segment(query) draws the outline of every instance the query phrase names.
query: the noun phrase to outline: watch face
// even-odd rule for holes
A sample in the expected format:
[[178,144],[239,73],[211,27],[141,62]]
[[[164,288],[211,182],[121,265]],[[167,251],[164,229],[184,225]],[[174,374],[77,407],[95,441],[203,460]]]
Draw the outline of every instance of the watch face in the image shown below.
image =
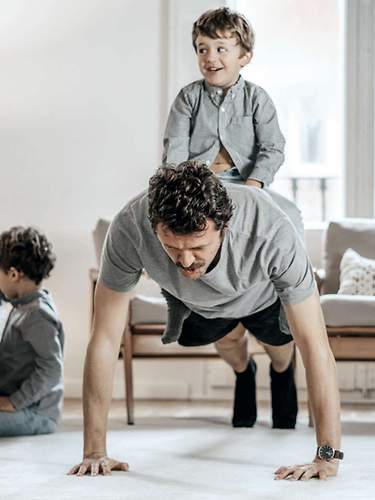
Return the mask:
[[319,448],[319,454],[318,452],[319,457],[323,460],[328,460],[332,459],[334,455],[334,451],[332,447],[328,445],[324,445]]

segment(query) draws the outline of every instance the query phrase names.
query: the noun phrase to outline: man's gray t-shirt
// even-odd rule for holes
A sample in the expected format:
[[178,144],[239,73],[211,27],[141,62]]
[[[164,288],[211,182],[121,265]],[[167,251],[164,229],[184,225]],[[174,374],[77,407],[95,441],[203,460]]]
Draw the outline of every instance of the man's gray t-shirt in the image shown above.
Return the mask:
[[179,299],[194,312],[208,318],[239,318],[261,311],[275,302],[278,295],[283,304],[298,303],[310,296],[315,290],[315,283],[312,269],[305,249],[290,221],[266,193],[259,189],[233,185],[226,188],[234,204],[234,212],[224,236],[220,258],[215,267],[197,280],[186,278],[166,253],[149,223],[147,191],[140,194],[126,205],[115,217],[108,232],[103,250],[99,281],[111,289],[121,292],[129,291],[137,284],[143,268],[163,288]]

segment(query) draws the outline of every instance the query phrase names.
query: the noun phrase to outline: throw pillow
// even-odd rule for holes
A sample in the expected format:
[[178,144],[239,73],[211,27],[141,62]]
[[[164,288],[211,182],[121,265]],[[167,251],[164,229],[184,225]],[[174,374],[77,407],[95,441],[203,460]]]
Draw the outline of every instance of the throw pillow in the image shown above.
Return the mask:
[[340,264],[340,287],[337,294],[365,295],[370,296],[375,296],[375,260],[363,257],[350,248],[345,251]]

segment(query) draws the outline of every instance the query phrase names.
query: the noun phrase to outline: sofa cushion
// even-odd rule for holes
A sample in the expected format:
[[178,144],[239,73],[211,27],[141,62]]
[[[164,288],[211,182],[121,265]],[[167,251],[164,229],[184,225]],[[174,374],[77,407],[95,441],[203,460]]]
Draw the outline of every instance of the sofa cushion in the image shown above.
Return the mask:
[[346,250],[341,261],[340,268],[340,287],[337,294],[365,295],[370,296],[375,296],[375,260],[364,258],[352,249]]
[[343,326],[375,326],[375,297],[371,296],[353,295],[346,295],[329,294],[321,296],[321,304],[326,325],[338,327]]
[[167,312],[167,308],[165,300],[161,297],[150,297],[143,295],[137,294],[131,301],[131,318],[130,320],[132,325],[143,323],[153,324],[162,323],[166,323]]
[[375,219],[361,219],[344,219],[341,221],[335,221],[330,223],[327,229],[325,241],[325,250],[324,255],[326,278],[322,288],[322,293],[325,294],[337,293],[339,288],[340,264],[343,254],[348,248],[352,248],[365,258],[375,259]]

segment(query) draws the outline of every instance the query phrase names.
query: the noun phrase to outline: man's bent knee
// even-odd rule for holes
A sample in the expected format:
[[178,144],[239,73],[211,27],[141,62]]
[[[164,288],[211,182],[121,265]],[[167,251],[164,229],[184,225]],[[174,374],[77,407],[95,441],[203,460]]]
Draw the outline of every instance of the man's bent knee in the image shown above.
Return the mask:
[[245,333],[246,331],[242,324],[238,324],[233,330],[223,337],[215,342],[215,345],[220,349],[231,348],[238,343],[240,343],[244,340],[246,340]]
[[285,371],[289,366],[293,356],[294,348],[294,342],[290,342],[290,343],[279,346],[272,346],[261,342],[265,350],[271,359],[273,369],[277,372],[281,373]]
[[241,372],[245,370],[247,365],[247,338],[245,335],[245,328],[241,325],[238,326],[221,339],[215,342],[215,347],[219,355],[223,359],[237,372]]

